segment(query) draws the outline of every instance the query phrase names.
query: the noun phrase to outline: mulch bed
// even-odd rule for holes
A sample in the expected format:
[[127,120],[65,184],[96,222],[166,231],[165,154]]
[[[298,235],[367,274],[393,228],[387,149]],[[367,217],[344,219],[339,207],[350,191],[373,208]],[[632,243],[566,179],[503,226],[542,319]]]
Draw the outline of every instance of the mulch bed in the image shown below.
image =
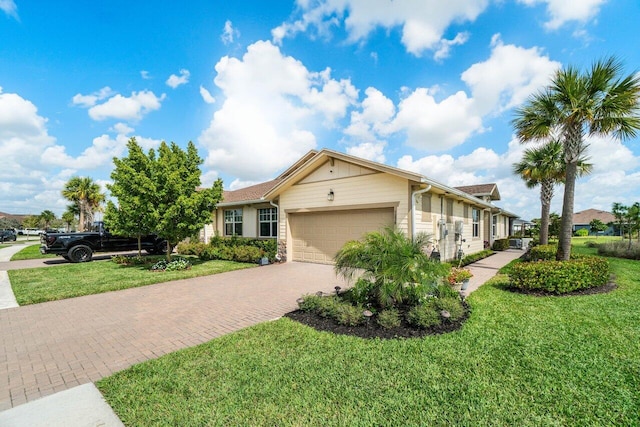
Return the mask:
[[383,328],[376,323],[374,319],[361,326],[350,327],[338,324],[335,320],[328,318],[321,317],[315,313],[298,310],[288,313],[284,316],[320,331],[332,332],[336,334],[347,335],[370,339],[376,338],[383,339],[412,338],[418,338],[430,335],[436,335],[451,332],[460,329],[471,313],[469,307],[465,302],[464,304],[466,311],[465,315],[456,321],[452,321],[444,320],[441,325],[427,329],[419,329],[414,327],[403,321],[399,327],[387,329]]

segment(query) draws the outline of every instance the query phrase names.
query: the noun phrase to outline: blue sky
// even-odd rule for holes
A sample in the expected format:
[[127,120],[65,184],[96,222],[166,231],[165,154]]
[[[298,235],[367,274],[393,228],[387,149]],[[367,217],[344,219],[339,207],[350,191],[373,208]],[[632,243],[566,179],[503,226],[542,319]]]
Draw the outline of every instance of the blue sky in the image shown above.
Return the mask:
[[[48,208],[61,215],[67,203],[59,192],[72,175],[90,176],[104,186],[109,180],[113,157],[126,155],[126,141],[134,135],[145,148],[157,147],[162,139],[183,145],[192,140],[204,158],[203,181],[207,185],[219,176],[230,190],[271,179],[310,149],[329,148],[418,172],[451,186],[497,182],[502,198],[499,205],[527,219],[539,217],[539,190],[528,190],[511,172],[512,163],[520,160],[524,148],[512,135],[513,110],[544,85],[558,67],[573,65],[583,68],[600,58],[615,54],[624,62],[626,74],[640,70],[640,55],[634,35],[640,12],[638,0],[362,0],[234,1],[210,0],[135,2],[117,0],[108,2],[0,0],[0,212],[35,215]],[[608,210],[614,201],[630,204],[640,200],[640,141],[591,138],[589,151],[595,172],[578,182],[575,211],[591,208]],[[559,186],[551,208],[560,214],[562,190]]]

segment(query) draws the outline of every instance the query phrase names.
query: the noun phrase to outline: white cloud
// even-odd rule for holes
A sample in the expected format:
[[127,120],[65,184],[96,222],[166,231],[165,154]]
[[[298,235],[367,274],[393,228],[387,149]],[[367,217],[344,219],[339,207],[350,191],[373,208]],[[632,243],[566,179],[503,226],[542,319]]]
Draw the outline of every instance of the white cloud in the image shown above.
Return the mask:
[[[49,163],[49,164],[65,168],[80,168],[84,170],[91,170],[110,165],[114,157],[120,157],[125,153],[127,143],[130,138],[129,134],[136,130],[122,123],[117,123],[110,130],[116,133],[115,137],[104,134],[93,139],[92,145],[84,150],[78,157],[74,157],[67,154],[66,147],[59,145],[48,147],[43,153],[41,157]],[[143,149],[157,148],[161,141],[153,139],[136,136],[136,140]]]
[[215,98],[214,98],[208,90],[201,85],[199,89],[202,99],[208,104],[212,104],[216,102]]
[[146,80],[151,78],[149,71],[145,70],[141,70],[140,72],[141,78]]
[[189,82],[190,72],[186,69],[180,69],[180,75],[173,74],[169,77],[165,83],[172,88],[175,89],[179,86],[185,84]]
[[451,40],[441,39],[439,46],[434,54],[434,59],[439,61],[448,57],[452,46],[461,45],[467,42],[470,36],[468,32],[463,32],[457,34],[455,38]]
[[471,136],[483,131],[481,116],[474,111],[474,101],[461,91],[454,94],[438,102],[434,96],[434,90],[419,88],[401,101],[398,108],[398,113],[392,124],[392,129],[396,132],[406,132],[406,143],[413,147],[426,150],[446,150],[461,144]]
[[225,23],[222,35],[220,37],[223,44],[227,45],[233,43],[235,39],[240,36],[240,32],[234,28],[232,23],[229,19]]
[[0,9],[4,12],[9,16],[19,21],[19,15],[18,17],[17,7],[14,1],[15,0],[0,0]]
[[89,107],[94,106],[97,102],[107,98],[114,93],[110,87],[106,86],[105,87],[91,94],[87,95],[83,95],[79,93],[75,95],[72,99],[73,105],[78,105],[82,107]]
[[581,23],[585,23],[593,19],[599,13],[600,7],[608,0],[517,0],[527,6],[533,6],[539,4],[546,4],[548,14],[551,18],[545,24],[545,28],[551,30],[555,30],[559,28],[569,21],[577,21]]
[[89,116],[94,120],[100,121],[112,118],[123,120],[140,120],[144,115],[161,107],[161,103],[167,95],[163,94],[159,97],[155,95],[152,91],[144,90],[139,92],[132,92],[131,97],[125,97],[119,94],[113,96],[103,103],[94,106],[89,109]]
[[385,142],[377,142],[373,143],[369,142],[365,142],[355,146],[347,147],[346,151],[348,154],[362,158],[374,161],[381,163],[384,163],[386,159],[384,154]]
[[279,170],[290,165],[309,150],[316,147],[316,139],[312,131],[315,122],[323,121],[326,126],[333,126],[336,120],[345,116],[348,107],[355,102],[358,93],[348,80],[333,80],[328,69],[321,72],[310,72],[300,61],[282,54],[278,48],[269,42],[259,41],[249,46],[242,58],[223,57],[216,65],[217,76],[214,81],[223,93],[224,101],[219,110],[215,112],[209,127],[199,136],[199,142],[210,151],[205,163],[209,167],[238,177],[244,181],[256,181],[269,179]]
[[483,114],[494,111],[500,112],[521,104],[533,93],[549,83],[552,75],[562,65],[544,55],[540,48],[534,47],[528,49],[513,45],[504,45],[498,33],[492,37],[492,48],[491,57],[486,61],[477,63],[468,68],[461,76],[462,80],[470,87],[479,112]]
[[447,41],[443,41],[443,33],[454,22],[458,23],[475,20],[479,14],[483,12],[489,4],[489,0],[475,0],[446,2],[439,0],[322,0],[313,2],[306,1],[297,3],[301,17],[297,20],[284,23],[271,31],[274,42],[279,43],[285,38],[313,29],[323,36],[329,35],[332,27],[340,27],[343,20],[348,34],[348,42],[358,42],[367,38],[369,34],[379,28],[390,30],[401,26],[402,42],[409,53],[419,56],[426,50],[438,51],[441,59],[446,56],[447,50],[451,45],[465,42],[460,37],[447,47]]

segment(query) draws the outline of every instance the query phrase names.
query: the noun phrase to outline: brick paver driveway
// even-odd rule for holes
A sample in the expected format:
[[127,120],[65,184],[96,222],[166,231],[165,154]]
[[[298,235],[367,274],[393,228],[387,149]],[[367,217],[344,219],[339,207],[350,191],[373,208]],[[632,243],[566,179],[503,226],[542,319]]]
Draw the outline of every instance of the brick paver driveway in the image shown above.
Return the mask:
[[301,263],[288,263],[224,273],[217,275],[153,285],[120,291],[9,309],[0,311],[0,411],[63,390],[88,382],[92,382],[137,363],[158,357],[173,351],[205,342],[222,335],[257,323],[277,318],[296,308],[295,300],[303,294],[322,290],[329,293],[337,284],[344,286],[343,282],[335,277],[332,266]]

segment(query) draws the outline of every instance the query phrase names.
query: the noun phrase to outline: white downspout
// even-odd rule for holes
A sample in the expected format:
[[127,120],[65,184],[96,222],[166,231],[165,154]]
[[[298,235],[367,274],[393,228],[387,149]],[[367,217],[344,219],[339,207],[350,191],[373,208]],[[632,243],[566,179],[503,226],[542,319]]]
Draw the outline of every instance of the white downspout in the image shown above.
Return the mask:
[[427,192],[431,190],[432,186],[433,185],[428,185],[427,188],[419,190],[412,192],[412,225],[411,223],[412,231],[412,241],[416,240],[415,239],[416,233],[416,196]]

